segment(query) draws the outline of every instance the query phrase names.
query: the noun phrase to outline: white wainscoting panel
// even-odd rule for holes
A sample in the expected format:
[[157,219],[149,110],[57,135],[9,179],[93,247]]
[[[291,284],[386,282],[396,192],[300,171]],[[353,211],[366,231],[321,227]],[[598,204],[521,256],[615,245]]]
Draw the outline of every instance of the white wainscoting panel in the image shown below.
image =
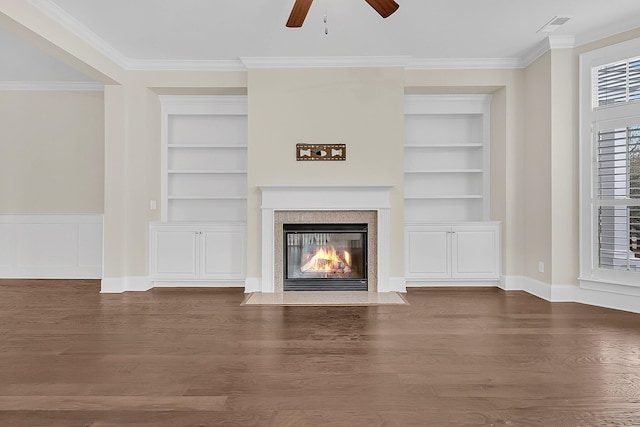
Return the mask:
[[69,214],[65,215],[56,214],[46,215],[6,215],[0,215],[0,278],[36,278],[97,279],[102,277],[102,253],[103,219],[102,214],[82,215]]

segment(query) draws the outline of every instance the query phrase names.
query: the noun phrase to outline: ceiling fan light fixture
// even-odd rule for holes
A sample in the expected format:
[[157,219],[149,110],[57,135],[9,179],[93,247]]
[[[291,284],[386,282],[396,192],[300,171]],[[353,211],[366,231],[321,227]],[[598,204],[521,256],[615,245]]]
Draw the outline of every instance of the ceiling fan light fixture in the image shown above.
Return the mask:
[[[294,28],[298,28],[302,26],[313,1],[314,0],[296,0],[293,6],[288,20],[285,27]],[[384,18],[386,18],[393,14],[400,6],[394,0],[364,0]]]
[[393,14],[399,7],[398,3],[393,0],[364,0],[373,8],[384,18],[386,18]]

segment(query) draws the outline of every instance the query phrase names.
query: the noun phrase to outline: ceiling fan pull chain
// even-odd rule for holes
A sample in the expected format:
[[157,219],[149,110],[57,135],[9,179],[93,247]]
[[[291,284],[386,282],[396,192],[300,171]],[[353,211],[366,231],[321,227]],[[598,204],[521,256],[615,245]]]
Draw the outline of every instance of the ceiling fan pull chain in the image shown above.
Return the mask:
[[325,12],[324,17],[325,31],[325,35],[328,35],[328,28],[327,19],[327,15],[328,5],[327,7],[328,2],[329,1],[325,0]]

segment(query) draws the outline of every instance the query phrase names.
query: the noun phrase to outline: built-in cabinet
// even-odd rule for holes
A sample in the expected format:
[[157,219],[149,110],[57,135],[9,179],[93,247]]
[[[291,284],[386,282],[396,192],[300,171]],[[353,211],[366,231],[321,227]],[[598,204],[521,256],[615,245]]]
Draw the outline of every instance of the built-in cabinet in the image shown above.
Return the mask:
[[490,195],[490,125],[489,114],[491,97],[487,95],[441,95],[435,96],[409,95],[405,97],[404,188],[405,246],[405,277],[409,285],[432,281],[494,281],[499,279],[501,254],[500,223],[489,221]]
[[501,241],[500,224],[496,222],[483,222],[481,223],[462,223],[455,225],[422,225],[418,224],[408,225],[405,230],[406,246],[405,269],[408,280],[474,280],[498,280],[500,276],[500,252]]
[[150,270],[152,280],[159,281],[184,281],[201,280],[208,281],[231,280],[244,280],[245,266],[245,227],[244,223],[232,224],[182,224],[152,223],[150,227],[151,266]]
[[247,98],[243,96],[161,96],[161,182],[161,221],[150,224],[150,274],[153,282],[182,282],[191,287],[194,281],[206,282],[214,281],[226,284],[244,280],[246,251],[247,159]]

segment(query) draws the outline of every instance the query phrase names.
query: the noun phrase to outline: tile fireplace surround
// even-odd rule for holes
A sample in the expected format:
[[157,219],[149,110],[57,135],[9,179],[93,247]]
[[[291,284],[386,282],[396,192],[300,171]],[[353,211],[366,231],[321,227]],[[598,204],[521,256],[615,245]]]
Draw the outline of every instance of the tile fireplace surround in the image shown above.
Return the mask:
[[369,291],[386,292],[391,291],[390,278],[390,194],[391,186],[302,186],[280,185],[258,185],[262,193],[262,271],[258,283],[246,283],[246,290],[250,292],[257,291],[266,293],[283,292],[282,267],[282,223],[314,222],[325,223],[367,223],[369,227],[368,239],[369,255]]

